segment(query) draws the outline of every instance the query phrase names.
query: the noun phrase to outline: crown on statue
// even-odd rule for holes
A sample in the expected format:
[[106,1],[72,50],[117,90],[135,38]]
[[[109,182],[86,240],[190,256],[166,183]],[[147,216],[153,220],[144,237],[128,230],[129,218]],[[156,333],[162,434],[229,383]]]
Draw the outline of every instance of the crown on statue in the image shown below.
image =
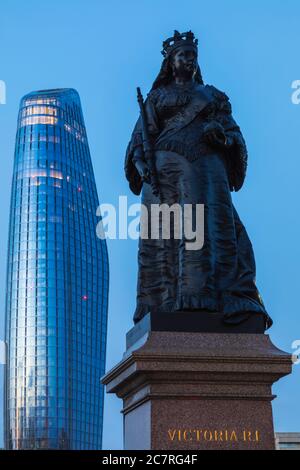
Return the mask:
[[176,29],[174,32],[174,36],[165,40],[163,43],[163,49],[161,52],[164,57],[168,55],[176,49],[184,45],[192,47],[197,51],[198,41],[195,37],[192,31],[185,32],[183,33],[179,33]]

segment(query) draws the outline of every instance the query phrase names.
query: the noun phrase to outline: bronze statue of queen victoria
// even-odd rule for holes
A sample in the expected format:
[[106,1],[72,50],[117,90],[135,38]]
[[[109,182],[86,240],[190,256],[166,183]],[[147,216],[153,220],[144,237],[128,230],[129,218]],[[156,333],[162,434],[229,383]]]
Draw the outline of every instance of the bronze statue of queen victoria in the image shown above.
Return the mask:
[[156,179],[159,187],[159,195],[153,189],[153,172],[146,157],[142,116],[138,119],[126,152],[125,171],[133,194],[142,194],[142,202],[146,207],[163,202],[170,205],[204,204],[204,244],[200,250],[187,250],[184,236],[180,239],[139,239],[137,301],[134,317],[135,324],[150,312],[164,313],[169,312],[221,313],[225,324],[236,324],[246,321],[252,315],[263,318],[265,329],[272,324],[255,283],[255,261],[251,242],[232,202],[231,192],[240,190],[244,182],[247,165],[247,150],[241,131],[232,116],[231,106],[227,95],[213,86],[204,84],[198,63],[198,50],[197,41],[191,31],[181,34],[176,30],[174,36],[164,41],[162,53],[164,57],[160,71],[145,102],[145,116],[147,120],[147,131],[151,144]]

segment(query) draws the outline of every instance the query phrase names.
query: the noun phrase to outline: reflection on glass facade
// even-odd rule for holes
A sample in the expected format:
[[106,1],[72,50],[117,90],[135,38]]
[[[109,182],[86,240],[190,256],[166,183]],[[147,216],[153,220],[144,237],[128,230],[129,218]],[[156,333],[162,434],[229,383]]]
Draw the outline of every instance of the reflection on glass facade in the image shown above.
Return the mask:
[[12,189],[9,236],[7,278],[6,323],[7,357],[5,399],[5,429],[6,449],[48,448],[59,449],[101,449],[104,392],[99,378],[104,374],[106,346],[108,287],[108,261],[106,243],[96,237],[96,211],[98,199],[83,117],[78,93],[72,89],[56,89],[31,93],[22,98],[18,121]]

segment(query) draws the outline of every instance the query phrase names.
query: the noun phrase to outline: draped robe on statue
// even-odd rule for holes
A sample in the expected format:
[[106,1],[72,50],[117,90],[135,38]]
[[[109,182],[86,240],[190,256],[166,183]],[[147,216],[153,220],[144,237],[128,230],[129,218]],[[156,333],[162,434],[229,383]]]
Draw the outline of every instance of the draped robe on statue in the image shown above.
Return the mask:
[[[237,323],[243,321],[253,314],[263,314],[267,328],[272,322],[266,311],[255,283],[255,261],[252,246],[245,229],[232,203],[231,191],[238,191],[243,185],[247,164],[247,151],[241,131],[232,117],[230,104],[227,96],[212,86],[196,84],[186,87],[173,83],[151,90],[145,104],[149,131],[153,145],[156,169],[163,202],[169,204],[204,204],[204,244],[200,250],[186,250],[186,238],[176,239],[139,239],[138,263],[137,304],[133,320],[137,322],[149,312],[204,311],[221,312],[226,323]],[[148,208],[161,202],[153,193],[150,184],[142,182],[134,164],[137,147],[142,147],[141,121],[139,117],[126,152],[125,171],[132,191],[138,195],[142,190],[142,203]],[[224,127],[226,138],[232,142],[232,146],[222,149],[208,145],[204,138],[204,128],[210,121],[217,121]]]

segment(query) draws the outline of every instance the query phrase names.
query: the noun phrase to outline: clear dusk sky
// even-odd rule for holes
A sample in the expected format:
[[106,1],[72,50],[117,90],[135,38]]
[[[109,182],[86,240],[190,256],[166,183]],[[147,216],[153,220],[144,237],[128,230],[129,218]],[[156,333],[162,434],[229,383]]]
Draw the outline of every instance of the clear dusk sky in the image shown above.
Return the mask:
[[[0,152],[1,158],[0,215],[1,219],[0,248],[0,339],[4,339],[5,280],[9,206],[17,114],[20,99],[24,94],[37,89],[72,87],[77,89],[81,98],[100,201],[117,205],[119,195],[129,195],[129,203],[138,202],[138,198],[130,194],[123,172],[123,164],[125,149],[138,113],[135,88],[138,84],[147,93],[161,65],[161,42],[176,30],[183,31],[192,29],[199,40],[199,60],[205,82],[213,85],[229,94],[234,114],[244,134],[249,149],[249,167],[246,182],[241,191],[233,195],[235,205],[253,243],[257,266],[257,283],[274,325],[269,331],[272,340],[279,348],[292,352],[292,342],[300,339],[299,275],[300,249],[299,195],[300,179],[300,106],[292,103],[292,81],[300,79],[299,40],[300,4],[298,0],[216,0],[212,2],[201,0],[109,0],[54,0],[42,2],[38,0],[2,0],[0,7],[0,79],[6,82],[8,103],[0,106]],[[120,360],[125,347],[125,333],[131,328],[135,301],[137,261],[137,242],[128,240],[108,240],[111,273],[110,292],[107,370]],[[278,397],[273,404],[276,431],[300,431],[300,365],[296,365],[292,375],[282,380],[273,388]],[[103,449],[122,449],[122,430],[121,401],[114,396],[106,396]],[[1,365],[0,399],[2,404],[3,385]],[[2,446],[2,412],[1,408],[0,441]]]

